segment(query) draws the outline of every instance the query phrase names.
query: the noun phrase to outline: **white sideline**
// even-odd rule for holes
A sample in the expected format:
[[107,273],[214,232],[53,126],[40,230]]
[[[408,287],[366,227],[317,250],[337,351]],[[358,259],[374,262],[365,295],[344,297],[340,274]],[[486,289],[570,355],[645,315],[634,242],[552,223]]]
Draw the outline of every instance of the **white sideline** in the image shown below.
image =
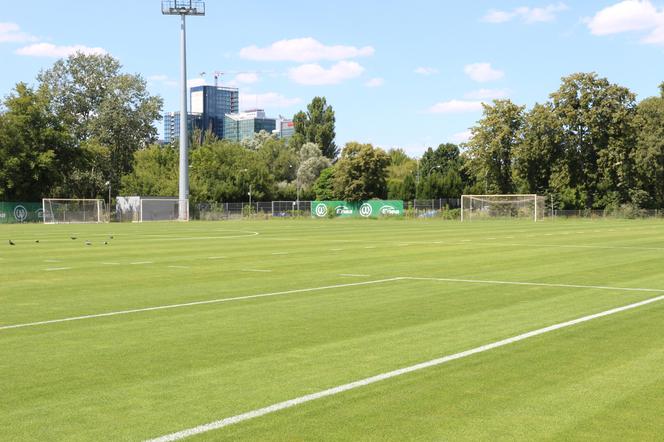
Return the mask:
[[595,285],[566,284],[554,283],[520,282],[511,281],[489,280],[462,279],[454,278],[419,277],[403,277],[400,279],[407,280],[436,281],[445,282],[473,283],[478,284],[516,285],[527,286],[552,287],[567,288],[596,289],[616,291],[632,291],[643,292],[664,293],[664,289],[640,288],[603,286]]
[[442,364],[507,345],[550,332],[602,317],[614,314],[664,300],[664,294],[657,297],[590,315],[538,329],[505,339],[457,353],[377,375],[307,395],[302,396],[265,407],[195,427],[148,440],[147,442],[166,442],[175,441],[228,426],[318,399],[330,396],[392,378]]
[[339,288],[368,285],[402,280],[404,278],[396,277],[385,279],[341,284],[309,288],[291,290],[228,298],[222,298],[210,300],[150,307],[88,315],[57,319],[40,321],[28,323],[0,326],[0,331],[4,330],[29,327],[43,325],[97,318],[129,314],[194,306],[237,301],[300,293],[326,290]]

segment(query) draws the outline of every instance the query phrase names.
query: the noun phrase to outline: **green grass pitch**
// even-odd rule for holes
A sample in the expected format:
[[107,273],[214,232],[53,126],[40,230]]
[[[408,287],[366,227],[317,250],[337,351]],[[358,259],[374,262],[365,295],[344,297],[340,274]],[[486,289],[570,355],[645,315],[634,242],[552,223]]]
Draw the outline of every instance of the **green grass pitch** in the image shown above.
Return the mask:
[[[274,220],[141,224],[0,226],[0,440],[143,440],[159,437],[423,362],[464,351],[544,327],[664,295],[664,222],[655,220],[546,221],[541,223],[493,221],[470,223],[428,220]],[[195,436],[187,440],[661,440],[664,429],[664,304],[662,300],[306,403]],[[614,289],[642,288],[654,291]]]

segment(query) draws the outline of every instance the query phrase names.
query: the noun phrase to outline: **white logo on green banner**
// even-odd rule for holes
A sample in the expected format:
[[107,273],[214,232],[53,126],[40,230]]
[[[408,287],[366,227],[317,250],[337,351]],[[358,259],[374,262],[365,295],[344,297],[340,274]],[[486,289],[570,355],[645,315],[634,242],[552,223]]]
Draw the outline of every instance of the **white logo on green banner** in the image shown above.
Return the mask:
[[20,222],[24,222],[27,218],[28,217],[28,213],[27,209],[23,206],[22,205],[19,205],[15,206],[14,211],[13,211],[15,219]]
[[323,203],[321,203],[317,205],[315,209],[316,216],[321,217],[325,217],[327,214],[328,210],[327,206]]
[[360,207],[359,212],[361,216],[366,218],[371,216],[373,211],[373,209],[371,205],[367,203],[365,203]]

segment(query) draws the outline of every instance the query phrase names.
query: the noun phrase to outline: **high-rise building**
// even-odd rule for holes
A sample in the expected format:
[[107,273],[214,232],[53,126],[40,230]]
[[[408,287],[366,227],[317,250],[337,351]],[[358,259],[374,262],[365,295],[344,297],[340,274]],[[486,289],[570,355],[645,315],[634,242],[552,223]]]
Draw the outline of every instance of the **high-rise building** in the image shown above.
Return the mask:
[[[164,114],[164,144],[171,144],[179,141],[180,119],[180,112],[172,112]],[[191,133],[194,128],[202,129],[202,115],[190,113],[187,118],[188,126],[188,132]]]
[[281,118],[277,122],[277,128],[275,131],[276,135],[280,138],[286,139],[290,138],[294,135],[295,131],[295,126],[293,120]]
[[226,114],[234,114],[239,112],[239,90],[234,88],[215,86],[197,86],[190,89],[190,94],[191,112],[194,114],[200,114],[202,119],[201,124],[201,128],[205,131],[210,131],[220,139],[224,138],[224,118]]
[[241,141],[247,138],[251,138],[257,132],[264,131],[271,133],[276,129],[276,119],[266,117],[263,109],[255,109],[239,113],[230,113],[225,115],[224,122],[224,139],[235,141]]

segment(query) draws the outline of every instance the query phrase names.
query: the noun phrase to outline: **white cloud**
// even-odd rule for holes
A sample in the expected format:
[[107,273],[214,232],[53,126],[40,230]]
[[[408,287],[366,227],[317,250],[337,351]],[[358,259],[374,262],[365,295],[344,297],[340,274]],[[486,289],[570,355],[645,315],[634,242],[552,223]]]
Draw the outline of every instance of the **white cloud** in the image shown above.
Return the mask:
[[234,81],[239,84],[251,84],[255,83],[259,81],[259,77],[256,73],[252,73],[246,72],[244,73],[240,73],[235,76]]
[[167,75],[159,74],[155,75],[152,75],[147,77],[148,82],[153,83],[158,83],[165,86],[173,87],[178,85],[178,81],[170,79]]
[[482,101],[460,100],[453,99],[448,101],[436,103],[428,109],[428,113],[458,113],[475,112],[483,110]]
[[419,67],[414,70],[414,72],[421,75],[428,76],[436,74],[439,72],[438,69],[430,67]]
[[372,78],[365,83],[365,86],[372,88],[380,87],[384,85],[385,82],[383,78]]
[[15,51],[18,55],[41,57],[47,57],[58,58],[67,57],[76,53],[82,53],[88,55],[102,55],[107,53],[107,51],[99,47],[88,47],[83,45],[59,46],[49,43],[36,43],[31,45],[20,48]]
[[200,86],[204,86],[207,84],[205,79],[203,78],[194,78],[192,79],[188,79],[187,82],[187,87],[188,89],[194,87]]
[[264,48],[260,48],[254,45],[240,49],[240,57],[245,59],[261,61],[293,61],[303,63],[322,60],[330,60],[335,61],[373,55],[375,51],[373,47],[369,46],[361,47],[337,45],[327,46],[310,37],[297,39],[281,40],[273,43],[269,46]]
[[505,89],[485,89],[483,88],[478,90],[472,91],[465,94],[464,93],[464,97],[468,99],[479,100],[489,100],[505,98],[509,96],[509,91]]
[[642,40],[643,43],[652,44],[664,44],[664,8],[658,10],[656,6],[649,0],[625,0],[603,9],[598,12],[591,18],[587,20],[587,24],[592,34],[600,36],[628,32],[645,31],[649,33]]
[[240,106],[242,109],[258,107],[259,108],[285,108],[293,106],[302,102],[301,98],[288,98],[276,92],[271,92],[260,94],[247,94],[240,92]]
[[14,23],[6,22],[0,22],[0,43],[11,42],[17,43],[21,43],[37,41],[38,38],[29,34],[20,31],[20,26]]
[[318,64],[306,64],[290,69],[289,76],[295,83],[306,85],[326,85],[337,84],[349,79],[360,76],[365,70],[359,63],[350,61],[340,61],[327,70]]
[[532,7],[522,6],[509,11],[497,10],[493,9],[488,11],[482,19],[482,21],[493,23],[504,23],[518,18],[524,22],[529,24],[541,22],[550,22],[555,20],[558,13],[567,10],[568,6],[562,2],[541,7]]
[[492,68],[490,63],[483,62],[485,63],[477,63],[466,65],[464,68],[464,72],[473,80],[477,82],[487,82],[494,81],[500,79],[504,76],[504,72],[496,69]]
[[457,144],[464,143],[468,142],[472,137],[472,133],[469,129],[465,131],[453,134],[450,138],[452,142]]

